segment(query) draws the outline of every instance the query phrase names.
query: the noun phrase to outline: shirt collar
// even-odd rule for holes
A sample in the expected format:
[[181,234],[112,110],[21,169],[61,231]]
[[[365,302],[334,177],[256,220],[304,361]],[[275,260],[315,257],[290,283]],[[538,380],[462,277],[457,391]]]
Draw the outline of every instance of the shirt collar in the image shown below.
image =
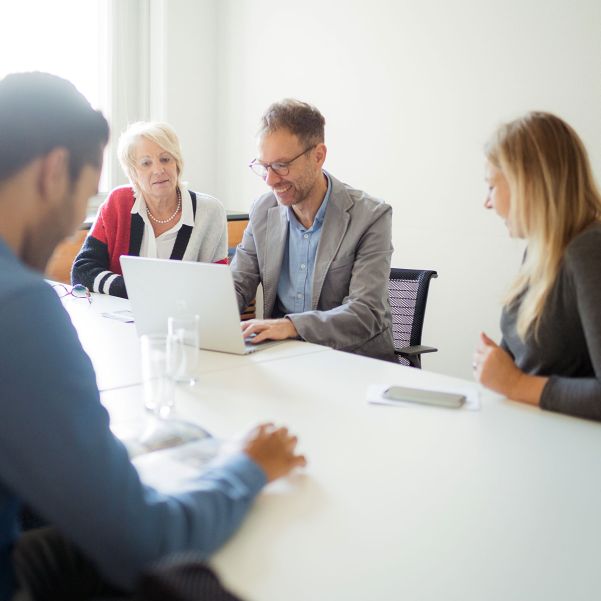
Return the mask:
[[180,188],[182,196],[182,225],[194,226],[194,213],[193,211],[191,195],[187,188],[183,185],[181,185]]

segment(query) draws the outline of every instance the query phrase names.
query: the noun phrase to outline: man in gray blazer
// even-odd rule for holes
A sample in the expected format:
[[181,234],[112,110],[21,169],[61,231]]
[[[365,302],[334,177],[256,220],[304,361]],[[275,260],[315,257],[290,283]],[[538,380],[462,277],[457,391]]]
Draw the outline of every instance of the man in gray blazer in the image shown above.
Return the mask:
[[259,282],[263,285],[265,319],[248,321],[243,324],[245,338],[253,335],[255,344],[267,339],[297,338],[343,350],[382,359],[394,360],[388,287],[391,255],[391,207],[361,191],[351,188],[323,170],[327,149],[324,143],[324,118],[316,108],[303,102],[289,99],[272,104],[263,116],[258,141],[259,157],[250,164],[251,169],[261,177],[272,190],[256,200],[251,208],[250,220],[231,266],[240,310],[254,298]]

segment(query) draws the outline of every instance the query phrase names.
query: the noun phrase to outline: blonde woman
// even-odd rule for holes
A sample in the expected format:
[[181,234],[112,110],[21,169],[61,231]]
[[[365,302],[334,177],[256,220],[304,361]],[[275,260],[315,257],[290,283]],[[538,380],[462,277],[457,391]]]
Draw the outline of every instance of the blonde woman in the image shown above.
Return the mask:
[[570,126],[556,116],[546,113],[534,112],[498,128],[486,149],[486,174],[489,190],[485,205],[504,219],[510,234],[527,240],[527,251],[519,272],[506,297],[501,320],[503,338],[499,346],[482,332],[473,363],[476,378],[485,386],[514,400],[573,415],[601,420],[601,196],[593,178],[587,153],[580,138]]
[[227,263],[227,237],[225,212],[221,204],[213,197],[188,190],[181,180],[183,164],[179,141],[173,129],[168,124],[153,122],[138,122],[130,126],[119,138],[118,155],[122,167],[131,184],[114,189],[100,208],[96,221],[73,265],[72,272],[72,284],[82,284],[92,291],[123,297],[127,297],[119,260],[120,255],[127,255],[208,262]]

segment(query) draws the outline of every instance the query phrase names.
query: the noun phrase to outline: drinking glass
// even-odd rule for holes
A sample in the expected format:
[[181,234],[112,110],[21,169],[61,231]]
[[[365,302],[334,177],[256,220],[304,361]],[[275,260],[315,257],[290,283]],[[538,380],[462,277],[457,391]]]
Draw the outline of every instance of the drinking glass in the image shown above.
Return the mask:
[[141,349],[142,375],[145,405],[149,411],[162,418],[167,418],[173,409],[175,392],[175,376],[182,368],[182,346],[171,339],[170,335],[143,335],[140,339]]
[[173,345],[173,356],[177,357],[178,361],[175,367],[174,379],[178,382],[184,382],[192,385],[196,382],[198,375],[197,371],[199,352],[199,315],[168,317],[168,339],[170,344]]

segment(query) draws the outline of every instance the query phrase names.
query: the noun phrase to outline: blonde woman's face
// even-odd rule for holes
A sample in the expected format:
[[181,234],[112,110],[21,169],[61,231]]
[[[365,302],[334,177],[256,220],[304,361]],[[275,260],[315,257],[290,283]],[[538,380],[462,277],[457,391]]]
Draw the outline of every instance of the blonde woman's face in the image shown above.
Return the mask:
[[136,182],[146,200],[161,200],[175,195],[177,184],[177,167],[175,159],[170,153],[154,142],[143,137],[136,143],[135,154],[135,166]]
[[497,214],[504,220],[511,234],[513,232],[509,223],[510,201],[510,194],[508,182],[503,173],[494,165],[486,160],[485,169],[485,178],[488,188],[486,199],[484,205],[488,209],[494,209]]

